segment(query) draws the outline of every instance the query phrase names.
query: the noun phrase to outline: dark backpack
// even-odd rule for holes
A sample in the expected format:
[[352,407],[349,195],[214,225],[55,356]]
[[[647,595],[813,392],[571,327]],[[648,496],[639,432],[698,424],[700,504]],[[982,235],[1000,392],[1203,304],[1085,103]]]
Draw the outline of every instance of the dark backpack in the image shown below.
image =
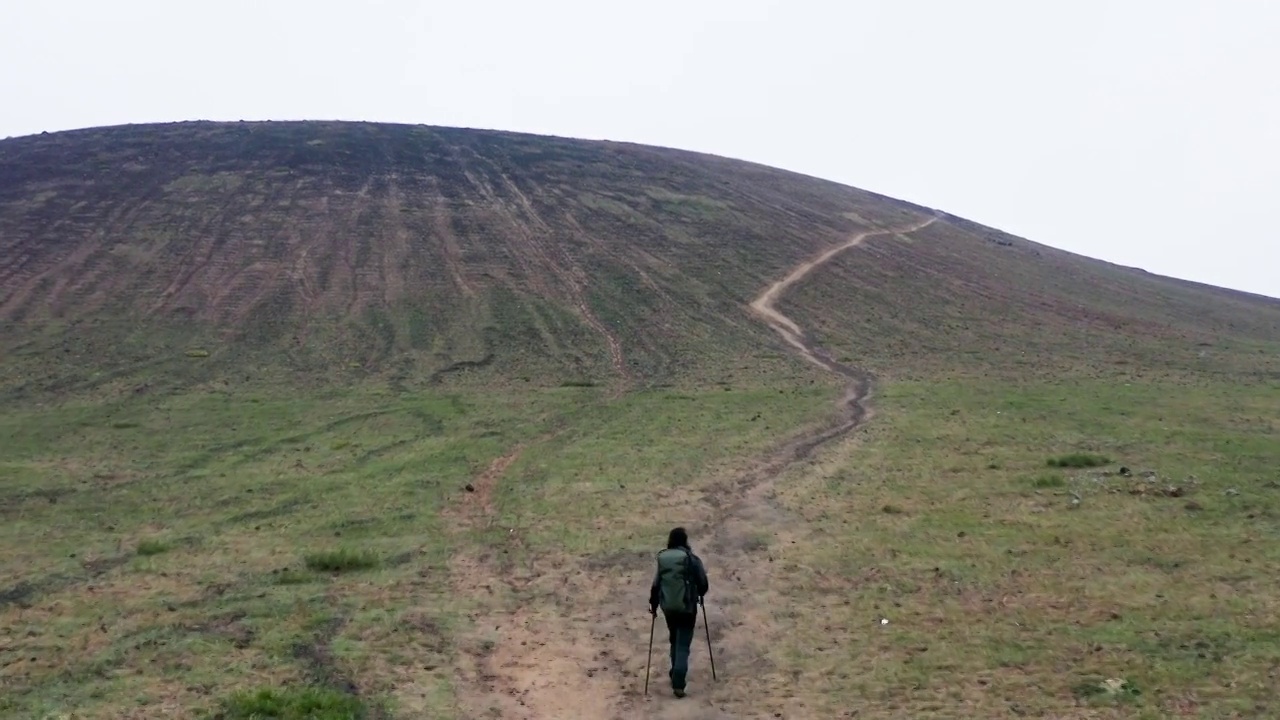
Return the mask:
[[674,613],[689,613],[696,612],[697,600],[692,559],[688,550],[681,548],[669,548],[657,554],[659,580],[660,606],[664,611]]

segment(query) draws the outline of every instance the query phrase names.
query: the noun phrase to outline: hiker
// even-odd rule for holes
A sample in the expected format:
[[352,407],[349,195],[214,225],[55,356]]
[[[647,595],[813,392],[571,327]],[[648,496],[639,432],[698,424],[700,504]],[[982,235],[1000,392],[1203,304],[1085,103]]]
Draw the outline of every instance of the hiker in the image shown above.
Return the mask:
[[684,697],[691,644],[695,633],[698,605],[710,586],[703,563],[691,550],[685,528],[678,527],[670,531],[666,549],[657,554],[657,568],[651,588],[649,603],[652,616],[656,617],[657,609],[661,607],[669,631],[671,668],[669,672],[675,697]]

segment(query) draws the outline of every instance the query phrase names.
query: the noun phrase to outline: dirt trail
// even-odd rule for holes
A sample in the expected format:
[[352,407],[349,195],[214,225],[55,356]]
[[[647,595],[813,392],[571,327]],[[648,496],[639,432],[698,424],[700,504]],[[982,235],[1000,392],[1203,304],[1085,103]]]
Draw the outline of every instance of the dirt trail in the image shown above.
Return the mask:
[[[838,416],[827,425],[798,431],[735,478],[710,486],[702,497],[708,522],[689,528],[715,575],[705,617],[699,619],[699,636],[692,663],[690,680],[693,691],[687,699],[674,702],[662,680],[665,657],[655,649],[654,665],[658,670],[657,691],[646,698],[630,691],[614,705],[616,718],[640,717],[658,720],[785,717],[790,719],[818,717],[805,708],[806,698],[793,696],[793,671],[786,668],[778,648],[786,640],[789,621],[776,611],[788,606],[779,577],[796,573],[819,587],[827,581],[810,569],[786,562],[781,551],[795,544],[821,542],[774,501],[776,483],[791,466],[809,457],[815,449],[853,431],[871,417],[864,401],[871,395],[871,374],[835,361],[803,328],[775,308],[785,293],[817,268],[872,237],[913,233],[935,222],[935,216],[902,227],[865,231],[805,262],[768,287],[749,307],[806,360],[849,381],[848,388],[837,402]],[[719,683],[711,681],[702,632],[709,621],[720,676]],[[648,633],[640,619],[629,621],[622,637]],[[686,507],[672,507],[672,518],[692,512]],[[633,667],[642,672],[644,657],[637,657]],[[634,595],[639,588],[623,590]]]
[[773,284],[750,304],[751,309],[758,314],[806,359],[824,369],[844,376],[861,375],[833,361],[819,348],[813,345],[799,326],[776,309],[775,305],[786,291],[810,274],[813,270],[829,261],[841,253],[861,244],[868,238],[879,235],[906,234],[920,230],[937,221],[935,216],[910,226],[896,229],[870,230],[859,234],[842,244],[830,249],[799,265],[784,278]]
[[[459,589],[481,598],[493,595],[500,606],[474,617],[479,634],[464,641],[458,688],[464,716],[535,720],[575,717],[587,720],[725,720],[732,718],[814,718],[803,697],[794,697],[793,674],[780,654],[791,620],[775,611],[787,605],[780,577],[798,572],[819,586],[826,580],[810,570],[787,562],[779,552],[793,544],[814,542],[803,523],[795,522],[774,500],[776,480],[819,446],[853,431],[870,416],[863,403],[870,393],[870,374],[838,363],[797,324],[774,307],[785,292],[829,260],[874,236],[911,233],[935,221],[933,217],[904,227],[863,232],[805,262],[765,290],[749,307],[807,360],[850,381],[838,404],[839,415],[826,425],[800,430],[738,475],[704,486],[701,496],[658,499],[647,509],[656,525],[689,516],[707,518],[704,523],[688,523],[696,551],[708,561],[712,579],[707,618],[700,617],[691,665],[689,698],[672,699],[666,677],[665,627],[657,621],[649,697],[642,694],[650,621],[645,607],[652,557],[622,557],[595,567],[579,558],[540,556],[537,567],[514,567],[501,561],[501,547],[463,561],[453,568]],[[519,450],[497,461],[476,485],[479,502],[471,503],[471,518],[486,516],[484,498]],[[711,682],[704,635],[708,618],[720,679]],[[517,533],[506,540],[514,546],[521,544]]]

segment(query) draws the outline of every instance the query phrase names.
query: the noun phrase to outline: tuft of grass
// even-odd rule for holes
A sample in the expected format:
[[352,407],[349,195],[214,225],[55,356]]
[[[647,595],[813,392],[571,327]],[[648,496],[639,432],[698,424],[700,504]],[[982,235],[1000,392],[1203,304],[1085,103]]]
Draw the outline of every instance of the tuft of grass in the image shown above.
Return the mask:
[[282,690],[270,689],[237,693],[223,701],[221,711],[215,717],[219,720],[265,720],[269,719],[290,720],[362,720],[368,716],[367,709],[360,699],[330,689],[307,687]]
[[1104,456],[1086,453],[1073,453],[1054,458],[1050,458],[1047,462],[1048,467],[1065,468],[1091,468],[1104,466],[1110,464],[1111,460]]
[[173,548],[170,543],[157,539],[146,539],[139,542],[136,548],[137,555],[142,556],[152,556],[164,553]]
[[1060,488],[1066,486],[1066,480],[1061,475],[1055,474],[1042,474],[1031,479],[1031,483],[1033,487],[1041,489]]
[[347,548],[310,553],[305,556],[305,562],[308,569],[318,572],[347,572],[371,569],[380,566],[380,561],[377,555],[369,551],[358,551]]
[[1105,680],[1093,680],[1077,683],[1072,689],[1073,694],[1082,699],[1093,702],[1102,701],[1133,701],[1142,695],[1141,691],[1130,681],[1119,678],[1110,678]]

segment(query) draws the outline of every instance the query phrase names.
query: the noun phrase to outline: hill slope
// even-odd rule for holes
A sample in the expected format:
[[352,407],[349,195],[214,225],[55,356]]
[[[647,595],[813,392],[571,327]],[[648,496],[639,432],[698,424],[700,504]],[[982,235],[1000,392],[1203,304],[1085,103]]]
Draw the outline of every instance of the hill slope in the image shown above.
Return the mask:
[[[335,123],[189,124],[92,130],[0,142],[0,686],[0,715],[22,717],[252,717],[311,708],[313,718],[682,718],[1274,716],[1280,616],[1271,596],[1280,547],[1268,541],[1280,512],[1280,302],[1158,277],[1054,250],[948,215],[857,190],[741,162],[653,148],[435,128]],[[673,524],[686,525],[713,578],[700,635],[714,645],[719,679],[713,682],[699,638],[688,699],[670,698],[659,626],[649,697],[642,695],[652,553]]]
[[[334,376],[358,366],[414,383],[446,369],[491,364],[498,375],[605,381],[669,381],[681,365],[736,365],[723,359],[752,354],[770,337],[742,310],[759,289],[791,267],[859,231],[900,225],[933,212],[855,189],[737,161],[647,147],[429,127],[340,123],[186,123],[97,129],[0,141],[0,311],[9,345],[30,342],[30,328],[75,328],[26,347],[43,358],[61,342],[68,377],[77,363],[118,378],[140,367],[151,377],[171,365],[181,378],[194,370],[181,351],[198,346],[213,352],[199,372],[254,362]],[[793,299],[828,336],[878,338],[881,366],[906,357],[926,326],[935,350],[962,351],[1016,312],[1018,325],[1042,328],[1042,337],[1016,340],[1049,365],[1061,354],[1107,362],[1126,354],[1125,337],[1137,334],[1168,342],[1144,363],[1188,365],[1202,342],[1251,342],[1277,334],[1280,303],[1158,278],[1063,253],[944,215],[914,243],[884,242],[857,259],[858,283],[843,273]],[[857,287],[868,317],[847,313],[829,296]]]

